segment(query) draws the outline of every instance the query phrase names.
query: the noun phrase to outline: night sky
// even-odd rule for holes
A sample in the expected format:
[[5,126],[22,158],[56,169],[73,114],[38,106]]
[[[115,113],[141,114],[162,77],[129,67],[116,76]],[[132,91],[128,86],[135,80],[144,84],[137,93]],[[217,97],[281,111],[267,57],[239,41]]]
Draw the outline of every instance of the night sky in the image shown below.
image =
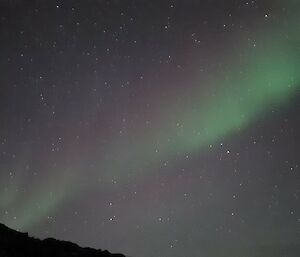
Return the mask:
[[300,256],[300,31],[300,2],[296,0],[227,1],[201,0],[105,0],[52,1],[40,0],[1,0],[0,6],[0,222],[39,238],[53,237],[136,257],[207,257]]

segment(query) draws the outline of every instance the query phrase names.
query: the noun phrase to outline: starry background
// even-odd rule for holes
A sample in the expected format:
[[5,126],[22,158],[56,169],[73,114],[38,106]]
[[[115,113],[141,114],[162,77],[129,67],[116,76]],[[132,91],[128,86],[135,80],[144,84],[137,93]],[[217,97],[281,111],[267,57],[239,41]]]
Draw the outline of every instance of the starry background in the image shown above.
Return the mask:
[[206,0],[168,1],[119,0],[51,1],[1,0],[0,5],[0,122],[0,222],[40,238],[51,237],[73,241],[83,246],[89,246],[140,257],[225,256],[300,256],[300,175],[299,138],[300,120],[300,39],[299,26],[300,2],[295,0],[281,1]]

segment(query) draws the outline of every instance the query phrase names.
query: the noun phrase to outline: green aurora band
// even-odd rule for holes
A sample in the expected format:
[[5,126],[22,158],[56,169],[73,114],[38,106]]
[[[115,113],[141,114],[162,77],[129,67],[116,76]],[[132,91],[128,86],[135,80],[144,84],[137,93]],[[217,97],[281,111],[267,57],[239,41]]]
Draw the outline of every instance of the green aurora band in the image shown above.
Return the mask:
[[[299,22],[297,18],[290,19],[283,25],[270,32],[270,28],[261,32],[255,47],[241,43],[240,50],[246,53],[243,58],[235,57],[233,62],[227,62],[228,72],[224,72],[208,82],[216,92],[207,96],[200,92],[191,92],[194,98],[189,107],[178,107],[180,114],[176,113],[177,121],[171,122],[163,122],[168,117],[161,117],[162,127],[160,131],[142,131],[133,143],[116,141],[107,151],[111,157],[108,161],[98,156],[99,162],[97,166],[98,174],[92,175],[101,177],[101,179],[108,188],[112,179],[116,178],[122,183],[130,173],[137,179],[142,175],[149,174],[159,165],[163,159],[174,160],[178,154],[192,154],[204,150],[208,145],[213,144],[227,136],[237,135],[250,124],[272,109],[288,104],[291,98],[299,93],[300,81],[300,51],[299,47],[300,37],[297,32]],[[73,171],[64,171],[62,176],[52,183],[47,182],[42,186],[37,194],[24,203],[20,209],[17,221],[6,220],[7,225],[20,229],[28,229],[38,224],[68,201],[76,199],[76,194],[83,193],[91,187],[81,182],[80,175],[84,167],[76,167],[77,173]],[[4,207],[18,201],[14,188],[8,191],[14,193],[0,196],[0,206]],[[95,178],[94,189],[96,190],[99,185]],[[172,109],[166,112],[172,113]],[[289,35],[285,37],[281,35]]]

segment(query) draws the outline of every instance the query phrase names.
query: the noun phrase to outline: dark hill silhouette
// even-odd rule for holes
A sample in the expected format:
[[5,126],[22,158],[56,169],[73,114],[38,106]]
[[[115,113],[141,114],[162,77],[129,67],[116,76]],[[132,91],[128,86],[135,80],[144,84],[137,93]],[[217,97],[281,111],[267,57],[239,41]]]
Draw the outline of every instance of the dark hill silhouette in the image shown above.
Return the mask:
[[80,247],[76,244],[70,242],[57,240],[52,238],[50,238],[43,240],[36,239],[28,236],[28,233],[18,232],[14,230],[9,228],[2,224],[0,224],[0,257],[70,257],[126,257],[121,254],[113,254],[107,251],[98,250],[90,248],[84,248]]

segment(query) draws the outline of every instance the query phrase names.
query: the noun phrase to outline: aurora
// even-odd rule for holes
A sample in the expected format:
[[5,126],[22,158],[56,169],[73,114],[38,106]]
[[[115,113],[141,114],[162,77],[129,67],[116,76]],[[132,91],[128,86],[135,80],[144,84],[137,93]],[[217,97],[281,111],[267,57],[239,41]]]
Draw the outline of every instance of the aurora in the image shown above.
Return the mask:
[[[31,130],[32,138],[48,138],[56,158],[38,151],[47,145],[33,139],[16,151],[17,161],[11,166],[4,164],[0,168],[9,170],[8,174],[0,176],[3,185],[0,190],[0,208],[6,211],[1,220],[6,224],[20,230],[39,231],[39,227],[52,222],[56,215],[67,216],[73,214],[76,219],[81,210],[73,211],[73,207],[80,203],[92,203],[96,213],[102,209],[107,217],[99,226],[107,226],[113,224],[116,214],[112,211],[115,205],[113,196],[117,195],[120,202],[126,201],[121,210],[136,200],[127,200],[129,192],[137,198],[137,188],[151,188],[144,194],[154,201],[150,196],[155,194],[159,183],[166,177],[171,181],[176,180],[176,171],[183,161],[196,156],[200,158],[227,141],[239,138],[252,129],[256,122],[278,110],[283,110],[293,103],[300,93],[300,58],[298,25],[299,1],[287,1],[284,7],[277,1],[270,3],[265,4],[270,7],[270,12],[259,12],[260,18],[252,18],[265,22],[259,27],[249,26],[245,33],[242,22],[237,29],[240,20],[247,24],[248,20],[240,17],[234,24],[228,42],[235,42],[230,48],[221,51],[220,56],[213,57],[213,47],[208,45],[205,49],[208,53],[207,67],[203,67],[202,60],[198,60],[197,50],[188,44],[177,48],[184,53],[194,53],[186,63],[192,63],[191,74],[186,71],[187,76],[178,82],[170,79],[175,84],[168,84],[165,88],[173,93],[174,98],[163,97],[163,89],[158,85],[149,86],[151,94],[141,89],[142,85],[156,81],[163,83],[164,78],[139,75],[131,83],[136,83],[136,88],[131,91],[129,82],[122,82],[119,91],[113,89],[114,83],[109,83],[99,75],[106,76],[100,72],[105,66],[97,59],[93,72],[97,80],[92,82],[83,82],[78,79],[72,79],[73,87],[64,82],[63,91],[50,79],[44,81],[52,85],[47,99],[54,99],[52,104],[46,102],[47,95],[31,93],[41,98],[42,106],[52,115],[52,121],[39,126],[52,130],[51,123],[57,124],[59,137],[55,137],[49,132],[42,134],[41,129]],[[120,77],[127,77],[123,73],[131,74],[130,69],[114,63],[120,61],[116,54],[109,58],[111,82],[118,79],[118,70]],[[35,160],[35,154],[41,158],[38,167],[47,167],[44,173],[27,165],[27,159]],[[87,61],[92,51],[85,51],[76,67],[80,70],[81,65],[88,67],[93,65]],[[69,101],[66,113],[57,118],[53,117],[56,112],[54,105],[63,105]],[[130,94],[134,96],[128,102],[128,110],[123,110],[118,97],[127,99]],[[162,30],[167,33],[173,33],[171,24],[168,19]],[[157,64],[151,66],[151,75],[161,74]],[[141,200],[138,204],[140,213],[143,213],[146,203]],[[36,124],[42,124],[45,111],[36,111],[41,117]],[[196,40],[197,33],[192,33],[192,41],[197,44],[206,39]],[[145,103],[160,110],[150,109],[139,109]],[[174,76],[174,69],[163,74],[168,78]],[[117,50],[108,46],[105,50],[105,55]],[[65,92],[54,97],[52,91],[59,90]],[[171,53],[167,58],[166,64],[173,63]],[[197,164],[191,173],[196,177],[198,168]],[[214,34],[214,28],[212,24],[209,31],[208,36]],[[219,151],[231,152],[229,146]],[[126,38],[120,27],[120,38]],[[26,115],[26,123],[34,123]],[[224,23],[222,30],[228,29],[229,25]],[[93,48],[96,53],[99,46],[95,43]],[[179,64],[174,64],[175,70],[181,68]],[[110,95],[114,95],[115,99],[111,104]],[[112,36],[116,38],[114,42],[119,40],[117,33]],[[131,63],[130,58],[127,54],[125,60]],[[272,8],[279,11],[272,15]],[[182,198],[177,205],[184,205]],[[177,207],[180,213],[184,213],[181,207]],[[160,222],[165,219],[159,217],[156,221]],[[107,40],[104,35],[99,42]],[[62,72],[59,76],[70,76]],[[28,145],[35,149],[31,153]],[[84,103],[77,107],[77,101]],[[233,210],[229,216],[236,216]],[[139,42],[133,38],[134,45]],[[162,167],[167,171],[159,172]],[[174,195],[181,190],[175,189]],[[103,62],[108,61],[102,55]],[[93,73],[88,68],[87,74]],[[130,220],[130,213],[125,217]],[[143,115],[148,118],[145,123]],[[86,90],[91,85],[92,90]],[[76,92],[75,98],[71,92]],[[231,20],[231,14],[227,18]]]

